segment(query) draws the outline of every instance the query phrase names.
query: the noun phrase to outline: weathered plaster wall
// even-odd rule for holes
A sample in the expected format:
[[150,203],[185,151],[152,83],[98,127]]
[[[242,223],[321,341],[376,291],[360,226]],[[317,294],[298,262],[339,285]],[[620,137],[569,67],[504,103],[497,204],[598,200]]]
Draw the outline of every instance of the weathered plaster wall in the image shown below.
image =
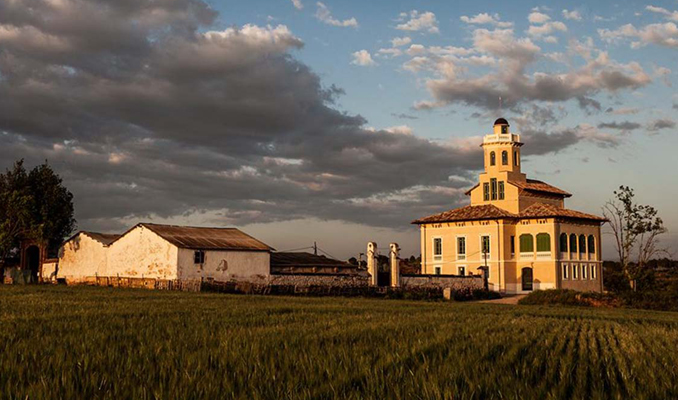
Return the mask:
[[213,279],[216,281],[249,281],[255,283],[266,283],[270,274],[270,253],[262,251],[205,251],[205,259],[203,264],[194,264],[194,255],[195,251],[190,249],[179,249],[178,254],[178,279]]
[[[65,243],[60,250],[59,255],[58,273],[56,277],[71,280],[79,280],[88,276],[105,275],[107,271],[107,248],[101,243],[91,238],[84,233],[80,233],[71,240]],[[45,276],[45,267],[43,263],[43,279]]]
[[269,282],[272,285],[289,285],[305,287],[310,286],[350,287],[367,287],[369,284],[369,275],[349,275],[327,274],[280,274],[280,275],[271,275]]
[[166,279],[177,279],[178,248],[143,226],[138,226],[111,244],[108,250],[108,263],[106,272],[99,275],[111,276]]

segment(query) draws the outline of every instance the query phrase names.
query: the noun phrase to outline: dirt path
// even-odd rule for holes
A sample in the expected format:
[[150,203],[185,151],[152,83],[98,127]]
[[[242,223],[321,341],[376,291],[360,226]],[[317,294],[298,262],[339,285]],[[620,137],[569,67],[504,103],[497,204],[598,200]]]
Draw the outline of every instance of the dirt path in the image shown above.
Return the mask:
[[501,298],[501,299],[490,300],[486,300],[478,301],[481,303],[502,304],[504,304],[517,305],[519,300],[525,297],[527,295],[523,294],[518,294],[520,295],[507,295]]

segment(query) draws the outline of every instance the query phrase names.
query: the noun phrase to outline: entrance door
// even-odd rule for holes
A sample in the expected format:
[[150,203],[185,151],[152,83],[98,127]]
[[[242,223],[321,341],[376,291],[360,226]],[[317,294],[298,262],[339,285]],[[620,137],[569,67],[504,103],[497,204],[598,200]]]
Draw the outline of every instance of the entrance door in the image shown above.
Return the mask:
[[25,253],[26,259],[26,267],[30,272],[30,282],[38,282],[38,277],[40,266],[40,249],[36,246],[31,246],[26,249]]
[[528,291],[532,291],[533,289],[533,269],[529,267],[526,267],[522,268],[522,290]]

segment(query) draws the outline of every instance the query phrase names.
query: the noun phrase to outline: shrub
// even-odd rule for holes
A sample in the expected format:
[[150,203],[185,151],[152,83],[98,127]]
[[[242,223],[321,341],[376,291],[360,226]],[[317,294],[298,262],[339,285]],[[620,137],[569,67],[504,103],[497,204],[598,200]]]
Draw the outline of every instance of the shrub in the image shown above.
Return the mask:
[[518,302],[522,305],[558,305],[581,306],[613,306],[617,305],[618,301],[613,295],[591,292],[582,292],[566,289],[552,289],[548,290],[538,290],[531,293]]

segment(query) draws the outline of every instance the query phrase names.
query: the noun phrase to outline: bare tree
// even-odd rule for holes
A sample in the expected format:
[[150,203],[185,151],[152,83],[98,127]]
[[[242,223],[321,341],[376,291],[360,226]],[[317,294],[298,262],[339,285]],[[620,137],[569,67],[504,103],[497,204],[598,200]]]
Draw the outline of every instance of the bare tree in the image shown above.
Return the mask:
[[636,268],[643,269],[651,258],[667,251],[659,247],[659,236],[666,232],[662,219],[657,216],[658,212],[654,207],[646,205],[639,205],[634,202],[634,190],[626,186],[620,186],[618,190],[614,192],[614,198],[606,203],[603,209],[603,214],[608,220],[615,239],[615,245],[623,272],[630,283],[631,287],[635,290],[635,276],[632,266],[632,253],[637,250]]

